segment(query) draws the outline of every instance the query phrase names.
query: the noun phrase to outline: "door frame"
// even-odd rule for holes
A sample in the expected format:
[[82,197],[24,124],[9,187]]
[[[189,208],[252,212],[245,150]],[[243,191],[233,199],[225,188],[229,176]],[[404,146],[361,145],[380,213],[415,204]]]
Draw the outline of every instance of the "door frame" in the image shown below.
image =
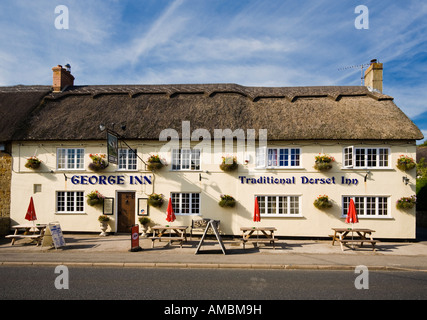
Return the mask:
[[130,192],[134,193],[135,197],[135,204],[134,209],[135,207],[134,214],[134,219],[136,224],[136,216],[137,210],[136,205],[137,207],[137,202],[136,191],[134,190],[116,190],[115,193],[115,200],[116,204],[115,205],[115,233],[118,233],[118,222],[119,216],[118,218],[119,212],[119,197],[118,199],[119,193],[130,193]]

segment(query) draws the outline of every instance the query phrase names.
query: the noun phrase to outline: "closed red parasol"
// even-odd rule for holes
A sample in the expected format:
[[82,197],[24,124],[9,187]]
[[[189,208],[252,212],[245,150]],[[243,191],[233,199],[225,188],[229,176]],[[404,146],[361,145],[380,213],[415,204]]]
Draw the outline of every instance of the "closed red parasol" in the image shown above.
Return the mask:
[[34,204],[33,199],[31,196],[30,202],[25,218],[26,220],[31,221],[37,220]]
[[352,223],[352,224],[360,222],[358,220],[356,209],[355,206],[353,199],[350,199],[350,202],[347,215],[345,222],[348,223]]
[[172,222],[175,221],[176,217],[173,210],[171,198],[169,200],[167,211],[167,215],[166,219],[168,222]]
[[253,221],[258,222],[260,222],[261,221],[260,212],[258,201],[257,197],[255,197],[255,202],[254,217]]

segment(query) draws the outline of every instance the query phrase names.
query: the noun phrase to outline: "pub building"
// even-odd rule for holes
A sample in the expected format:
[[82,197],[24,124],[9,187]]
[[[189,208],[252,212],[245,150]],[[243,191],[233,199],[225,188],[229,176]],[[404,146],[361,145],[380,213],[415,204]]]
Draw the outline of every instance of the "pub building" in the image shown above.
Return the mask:
[[[396,106],[391,96],[382,93],[382,64],[373,59],[365,74],[365,86],[261,87],[251,87],[234,84],[118,85],[74,85],[74,77],[69,70],[59,65],[53,68],[53,85],[16,86],[0,87],[1,124],[0,145],[3,152],[11,156],[10,181],[10,226],[27,223],[24,218],[31,196],[34,202],[38,223],[59,222],[64,232],[100,232],[98,217],[104,214],[110,218],[107,233],[128,233],[141,216],[149,216],[152,225],[191,225],[192,220],[204,218],[220,220],[220,231],[225,235],[240,235],[240,227],[266,226],[275,227],[277,236],[292,237],[328,237],[333,227],[348,227],[345,221],[350,199],[354,200],[359,220],[357,227],[374,229],[376,238],[415,239],[415,207],[398,207],[398,201],[415,195],[416,168],[397,166],[405,158],[416,158],[416,140],[423,139],[423,135],[410,119]],[[160,207],[147,204],[152,194],[163,196],[163,203]],[[170,198],[176,218],[175,222],[166,222],[166,214]],[[223,195],[231,196],[235,201],[232,207],[218,205]],[[255,197],[259,203],[261,222],[253,222]],[[160,159],[163,166],[152,169],[153,159]],[[99,204],[89,200],[97,195],[104,200]],[[327,198],[326,204],[314,206]]]

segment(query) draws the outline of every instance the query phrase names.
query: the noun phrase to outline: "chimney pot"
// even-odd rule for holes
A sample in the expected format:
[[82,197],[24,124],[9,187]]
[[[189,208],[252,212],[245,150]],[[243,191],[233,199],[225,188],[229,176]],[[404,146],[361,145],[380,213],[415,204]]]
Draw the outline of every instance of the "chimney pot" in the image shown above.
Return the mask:
[[68,71],[60,65],[56,65],[58,66],[52,68],[53,74],[53,81],[52,85],[54,93],[55,92],[59,92],[63,91],[66,87],[75,85],[74,84],[74,80],[75,78],[71,75],[70,71]]

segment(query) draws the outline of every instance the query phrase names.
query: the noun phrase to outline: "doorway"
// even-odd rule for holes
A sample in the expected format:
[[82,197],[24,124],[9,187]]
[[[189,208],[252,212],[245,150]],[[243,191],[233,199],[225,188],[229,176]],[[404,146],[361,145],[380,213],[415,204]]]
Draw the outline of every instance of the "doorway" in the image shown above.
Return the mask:
[[135,192],[118,192],[117,194],[118,202],[117,200],[118,205],[118,209],[117,232],[120,233],[131,233],[131,228],[135,223]]

